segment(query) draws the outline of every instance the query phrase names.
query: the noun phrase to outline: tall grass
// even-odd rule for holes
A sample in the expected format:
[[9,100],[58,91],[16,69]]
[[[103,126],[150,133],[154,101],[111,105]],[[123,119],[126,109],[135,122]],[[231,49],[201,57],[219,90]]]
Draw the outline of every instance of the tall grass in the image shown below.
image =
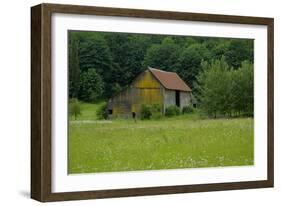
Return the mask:
[[[69,123],[69,173],[82,173],[105,172],[122,171],[167,169],[186,168],[253,165],[254,159],[254,151],[253,118],[219,119],[216,120],[208,119],[203,120],[196,114],[188,114],[170,118],[164,118],[157,120],[137,121],[136,123],[132,120],[96,121],[85,123],[77,121]],[[95,119],[89,111],[80,117],[85,120],[88,115]],[[88,105],[92,109],[94,108]]]

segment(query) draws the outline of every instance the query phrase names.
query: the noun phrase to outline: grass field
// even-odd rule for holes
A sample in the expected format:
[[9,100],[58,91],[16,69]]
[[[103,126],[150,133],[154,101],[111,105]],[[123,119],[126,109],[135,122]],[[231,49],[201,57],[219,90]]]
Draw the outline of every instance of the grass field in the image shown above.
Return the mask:
[[[96,120],[96,112],[97,108],[104,102],[102,102],[97,104],[83,103],[81,105],[81,115],[77,117],[77,121],[84,120]],[[73,120],[74,120],[74,118],[70,119]]]
[[[229,166],[252,165],[254,161],[254,149],[253,118],[222,119],[200,119],[198,113],[157,120],[136,121],[130,120],[95,121],[95,111],[98,105],[82,104],[82,114],[77,121],[71,121],[69,125],[69,173],[83,173],[104,172],[123,171],[185,168]],[[80,121],[82,120],[92,120],[90,121]]]

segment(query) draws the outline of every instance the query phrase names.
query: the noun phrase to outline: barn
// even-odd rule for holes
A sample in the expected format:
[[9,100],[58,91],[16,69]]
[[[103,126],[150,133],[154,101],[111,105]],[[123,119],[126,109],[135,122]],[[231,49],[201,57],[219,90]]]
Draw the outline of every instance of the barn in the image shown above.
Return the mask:
[[109,100],[108,103],[108,109],[109,117],[114,118],[119,117],[126,118],[135,117],[139,117],[140,111],[142,104],[158,104],[161,106],[162,114],[164,114],[167,107],[171,105],[176,105],[182,109],[185,106],[191,104],[192,95],[190,87],[177,75],[177,73],[165,71],[148,67],[149,68],[137,76],[131,84]]

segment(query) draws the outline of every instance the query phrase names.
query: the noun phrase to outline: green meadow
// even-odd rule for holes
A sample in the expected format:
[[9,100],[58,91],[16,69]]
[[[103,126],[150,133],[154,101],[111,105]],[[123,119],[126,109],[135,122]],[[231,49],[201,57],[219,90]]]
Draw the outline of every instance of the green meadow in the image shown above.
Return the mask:
[[82,115],[76,120],[70,121],[69,126],[68,170],[69,174],[80,173],[111,172],[124,171],[149,170],[187,168],[253,165],[254,159],[254,149],[253,118],[218,119],[202,119],[197,112],[170,118],[163,118],[159,120],[139,120],[135,121],[130,119],[106,120],[107,121],[96,120],[95,113],[97,105],[91,104],[82,104]]

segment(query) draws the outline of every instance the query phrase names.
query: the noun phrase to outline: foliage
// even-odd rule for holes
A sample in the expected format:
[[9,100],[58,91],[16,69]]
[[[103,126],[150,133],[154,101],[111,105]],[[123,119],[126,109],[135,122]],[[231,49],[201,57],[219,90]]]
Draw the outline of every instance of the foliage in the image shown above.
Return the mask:
[[165,111],[165,116],[170,117],[180,115],[180,109],[179,107],[175,105],[170,105],[172,106],[168,106]]
[[[206,68],[206,64],[211,65],[220,60],[224,55],[224,60],[228,68],[231,77],[230,84],[234,83],[235,76],[245,76],[240,73],[247,72],[246,66],[241,63],[247,61],[249,66],[253,64],[253,40],[247,39],[216,38],[212,37],[195,37],[164,35],[97,32],[91,32],[71,31],[69,34],[68,50],[69,58],[69,98],[77,98],[82,101],[91,102],[95,102],[101,100],[106,100],[126,87],[143,71],[149,66],[168,71],[177,72],[182,79],[191,87],[194,95],[203,97],[198,85],[199,73],[203,73]],[[235,98],[231,100],[238,102],[233,105],[229,102],[217,106],[222,114],[229,113],[230,108],[224,108],[230,104],[233,109],[235,107],[234,112],[251,113],[252,105],[248,99],[247,111],[245,111]],[[244,89],[238,85],[243,85],[248,92],[247,96],[251,99],[252,95],[250,86],[245,83],[247,81],[242,78],[240,83],[236,85],[239,91]],[[246,101],[246,93],[245,96],[239,97]],[[229,94],[225,94],[223,98],[227,99]],[[226,86],[225,89],[229,89],[233,86]],[[94,67],[95,72],[91,71]],[[221,73],[222,77],[226,74]],[[234,71],[241,70],[238,72]]]
[[210,58],[210,53],[207,48],[203,45],[196,43],[184,49],[180,56],[179,57],[178,62],[179,60],[179,68],[177,72],[185,82],[187,82],[189,86],[193,87],[193,83],[196,78],[196,77],[199,72],[201,66],[201,62],[204,60],[209,60]]
[[217,60],[221,59],[222,56],[225,56],[229,49],[230,43],[230,41],[221,41],[211,47],[211,58],[215,60],[217,59]]
[[234,70],[228,65],[224,57],[222,57],[221,60],[217,60],[210,62],[212,63],[204,62],[202,64],[202,70],[199,74],[197,78],[198,83],[197,88],[197,98],[199,101],[200,108],[210,117],[216,117],[220,115],[226,116],[232,116],[233,113],[239,114],[242,112],[247,115],[253,115],[253,65],[248,62],[243,62],[241,68]]
[[91,68],[97,68],[97,72],[101,75],[101,73],[105,71],[103,70],[107,70],[111,71],[112,58],[109,47],[106,41],[101,33],[97,33],[94,35],[88,32],[79,32],[80,42],[79,59],[80,67],[82,72],[86,72],[87,71]]
[[185,114],[193,113],[194,111],[194,107],[191,105],[187,105],[189,106],[184,106],[182,109],[182,113]]
[[151,110],[152,116],[151,114],[151,119],[160,119],[162,116],[162,112],[161,105],[159,104],[152,104],[151,106]]
[[150,119],[152,115],[151,106],[152,105],[142,104],[141,107],[140,113],[140,117],[142,120],[149,119]]
[[76,33],[69,32],[69,53],[68,51],[69,59],[69,97],[72,98],[78,98],[80,83],[80,75],[79,56],[79,41],[78,37]]
[[106,103],[102,103],[97,109],[96,114],[97,119],[101,120],[102,119],[108,119],[108,114],[109,116],[108,111],[107,105]]
[[[103,33],[82,32],[78,32],[80,39],[79,62],[80,68],[82,73],[88,72],[89,69],[95,68],[96,72],[102,79],[104,87],[104,91],[102,94],[104,98],[109,98],[112,94],[112,85],[118,78],[117,74],[119,69],[120,69],[113,60],[112,54],[109,47],[108,43],[105,38]],[[81,98],[81,93],[80,96]]]
[[116,83],[112,85],[112,96],[114,96],[120,92],[122,91],[122,87],[117,83]]
[[232,39],[230,42],[228,50],[227,51],[226,50],[224,55],[228,64],[236,69],[240,67],[241,67],[243,61],[248,60],[249,62],[253,62],[254,56],[254,54],[253,49],[254,49],[253,45],[253,41],[236,39]]
[[242,62],[241,67],[234,71],[233,72],[233,82],[232,89],[231,93],[233,94],[233,103],[232,108],[238,115],[242,113],[245,115],[249,116],[253,116],[254,108],[254,98],[253,94],[254,88],[254,81],[253,66],[254,65],[247,61],[243,61],[245,62]]
[[217,117],[219,113],[231,112],[227,110],[231,110],[231,93],[230,89],[231,82],[230,69],[224,58],[220,60],[215,60],[210,64],[206,62],[202,62],[202,72],[198,76],[197,80],[198,80],[199,87],[198,91],[199,91],[197,98],[199,101],[200,107],[205,111],[208,116]]
[[173,39],[171,37],[167,37],[162,40],[161,44],[155,44],[153,45],[148,49],[144,58],[144,62],[143,63],[144,67],[150,66],[156,68],[160,68],[163,70],[176,70],[174,69],[178,67],[178,57],[180,53],[179,47],[178,45],[174,43]]
[[141,107],[140,113],[140,117],[142,120],[153,119],[160,119],[162,116],[162,112],[161,105],[159,104],[142,104]]
[[131,83],[132,79],[134,78],[146,68],[142,68],[142,62],[144,58],[147,49],[150,44],[150,37],[145,35],[137,35],[117,33],[114,34],[109,33],[105,34],[105,39],[106,39],[111,52],[112,57],[115,65],[114,66],[116,69],[116,79],[111,78],[111,82],[118,83],[122,87],[126,86]]
[[79,115],[80,117],[81,113],[81,109],[80,102],[75,98],[73,98],[69,100],[69,112],[71,117],[75,116],[74,117],[75,121]]
[[104,84],[100,76],[96,71],[95,69],[90,69],[86,72],[83,72],[81,76],[80,96],[80,99],[86,102],[96,102],[100,99],[101,99],[104,89]]

